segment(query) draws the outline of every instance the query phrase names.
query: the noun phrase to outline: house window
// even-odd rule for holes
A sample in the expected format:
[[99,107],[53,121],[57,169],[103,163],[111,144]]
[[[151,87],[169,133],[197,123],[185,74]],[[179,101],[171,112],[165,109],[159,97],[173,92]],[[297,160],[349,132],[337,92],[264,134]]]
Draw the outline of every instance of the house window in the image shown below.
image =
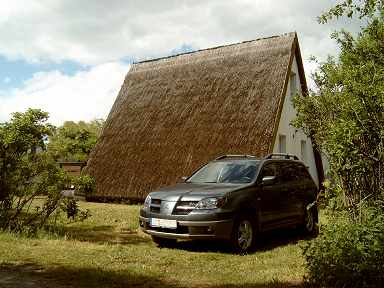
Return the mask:
[[297,91],[297,88],[296,81],[297,83],[296,74],[292,72],[290,78],[290,94],[291,98],[295,95]]
[[281,134],[279,136],[279,144],[278,142],[279,153],[286,153],[286,136]]
[[301,140],[301,159],[304,163],[305,161],[306,163],[307,157],[306,153],[307,154],[306,142],[305,140]]

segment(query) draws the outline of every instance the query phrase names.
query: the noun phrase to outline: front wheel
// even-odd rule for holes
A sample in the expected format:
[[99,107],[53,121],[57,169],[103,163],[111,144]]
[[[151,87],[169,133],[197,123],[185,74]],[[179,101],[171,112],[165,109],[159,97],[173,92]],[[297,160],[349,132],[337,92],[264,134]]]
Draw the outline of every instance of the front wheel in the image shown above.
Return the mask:
[[231,243],[233,248],[235,252],[242,254],[249,252],[253,248],[255,241],[255,231],[254,224],[250,217],[244,216],[240,216],[235,220],[232,232]]
[[156,236],[152,236],[152,239],[155,244],[160,248],[171,248],[175,246],[177,242],[177,240],[175,239],[171,239],[158,237]]

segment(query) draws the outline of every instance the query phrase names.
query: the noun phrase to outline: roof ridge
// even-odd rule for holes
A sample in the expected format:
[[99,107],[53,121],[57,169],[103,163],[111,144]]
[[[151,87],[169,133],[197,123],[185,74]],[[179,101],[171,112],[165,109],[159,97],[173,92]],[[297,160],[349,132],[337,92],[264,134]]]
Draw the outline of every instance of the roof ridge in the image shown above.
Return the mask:
[[296,35],[296,32],[288,32],[283,34],[270,36],[268,37],[263,37],[251,40],[247,40],[239,42],[228,44],[211,47],[188,52],[185,52],[172,55],[155,58],[136,62],[131,63],[133,64],[133,65],[152,62],[173,58],[175,58],[179,56],[187,55],[196,53],[218,49],[237,45],[249,43],[258,41],[271,39],[274,38],[278,38],[292,35]]

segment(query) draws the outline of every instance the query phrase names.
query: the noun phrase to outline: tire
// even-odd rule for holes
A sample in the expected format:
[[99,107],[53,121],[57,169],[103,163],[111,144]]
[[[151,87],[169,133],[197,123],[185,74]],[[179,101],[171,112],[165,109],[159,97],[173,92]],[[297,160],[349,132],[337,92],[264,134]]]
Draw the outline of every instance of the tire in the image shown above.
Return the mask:
[[317,213],[317,209],[315,208],[311,208],[309,209],[305,208],[304,214],[304,218],[303,223],[301,226],[301,228],[305,235],[312,236],[317,236],[318,232],[318,227],[317,218],[318,220]]
[[251,251],[255,244],[256,229],[255,228],[254,222],[250,217],[245,215],[241,215],[235,219],[232,231],[231,238],[231,245],[234,252],[240,254],[245,254]]
[[152,239],[155,244],[160,248],[171,248],[175,246],[177,242],[177,240],[175,239],[171,239],[158,237],[156,236],[152,236]]

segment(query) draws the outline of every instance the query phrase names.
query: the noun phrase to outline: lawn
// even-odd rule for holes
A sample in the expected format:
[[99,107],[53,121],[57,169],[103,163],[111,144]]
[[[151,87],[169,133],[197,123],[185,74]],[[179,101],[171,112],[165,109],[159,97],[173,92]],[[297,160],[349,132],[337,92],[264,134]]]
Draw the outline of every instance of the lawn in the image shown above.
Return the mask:
[[298,232],[292,229],[279,231],[263,236],[255,253],[243,256],[231,254],[222,244],[210,242],[196,242],[186,241],[178,243],[175,249],[157,248],[148,236],[142,233],[138,228],[138,216],[139,206],[80,202],[81,209],[90,209],[92,216],[81,223],[66,223],[58,235],[44,233],[37,238],[31,239],[0,232],[0,287],[129,287],[133,286],[146,287],[294,287],[300,285],[304,272],[304,262],[299,245],[299,241],[304,241]]

